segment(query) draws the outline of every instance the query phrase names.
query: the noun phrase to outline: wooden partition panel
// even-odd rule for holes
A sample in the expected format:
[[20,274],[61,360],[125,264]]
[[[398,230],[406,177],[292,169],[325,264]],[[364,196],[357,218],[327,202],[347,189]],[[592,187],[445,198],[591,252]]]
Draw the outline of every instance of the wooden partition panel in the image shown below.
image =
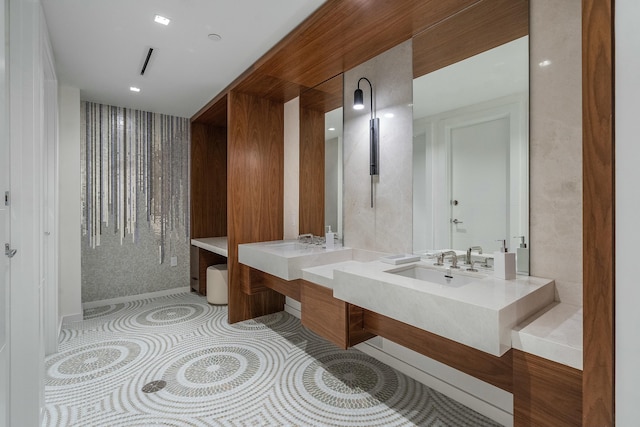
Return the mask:
[[227,230],[227,128],[200,123],[191,123],[191,238],[196,238],[226,236]]
[[413,72],[415,78],[452,64],[526,35],[529,31],[529,0],[484,0],[413,37]]
[[527,353],[517,350],[513,350],[514,388],[514,423],[515,427],[536,426],[582,426],[582,372],[576,369]]
[[283,239],[284,119],[284,104],[236,92],[230,92],[228,96],[228,234],[229,296],[229,322],[232,323],[283,310],[285,297],[271,290],[251,295],[242,292],[241,273],[238,261],[238,244]]
[[615,426],[614,378],[615,374],[615,312],[614,308],[615,296],[615,189],[614,102],[613,59],[614,51],[613,0],[582,0],[583,26],[583,246],[583,300],[584,310],[583,337],[583,426]]
[[299,202],[299,234],[310,233],[319,236],[324,235],[324,219],[325,213],[324,209],[325,189],[325,112],[310,109],[300,108],[300,155]]

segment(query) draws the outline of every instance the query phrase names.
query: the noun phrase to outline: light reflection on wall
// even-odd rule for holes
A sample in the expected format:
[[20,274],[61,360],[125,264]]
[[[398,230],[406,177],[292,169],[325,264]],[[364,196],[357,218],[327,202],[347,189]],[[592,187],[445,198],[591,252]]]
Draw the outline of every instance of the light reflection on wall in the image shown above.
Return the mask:
[[189,135],[190,129],[189,119],[87,102],[82,102],[82,142],[81,146],[83,233],[89,248],[99,247],[104,227],[119,235],[121,245],[129,238],[134,244],[139,236],[140,227],[148,227],[157,238],[161,263],[169,246],[177,239],[187,240],[189,235],[188,172]]

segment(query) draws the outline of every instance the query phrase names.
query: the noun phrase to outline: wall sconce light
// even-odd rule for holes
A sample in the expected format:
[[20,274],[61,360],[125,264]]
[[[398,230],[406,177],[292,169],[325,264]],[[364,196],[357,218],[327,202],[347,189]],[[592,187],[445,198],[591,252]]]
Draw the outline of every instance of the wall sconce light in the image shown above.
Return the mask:
[[370,100],[370,112],[371,116],[369,124],[370,132],[370,166],[371,188],[371,207],[373,207],[373,198],[374,178],[372,177],[379,175],[379,118],[374,118],[373,97],[373,88],[371,82],[366,77],[362,77],[358,80],[357,87],[354,93],[354,109],[359,110],[364,108],[364,95],[362,90],[359,86],[361,81],[364,80],[369,84],[371,93]]

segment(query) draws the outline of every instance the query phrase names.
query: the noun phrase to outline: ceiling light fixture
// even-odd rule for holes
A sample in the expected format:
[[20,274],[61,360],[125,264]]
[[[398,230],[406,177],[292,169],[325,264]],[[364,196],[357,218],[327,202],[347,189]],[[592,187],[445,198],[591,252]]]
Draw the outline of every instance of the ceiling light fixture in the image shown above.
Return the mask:
[[170,19],[162,16],[160,15],[155,15],[154,20],[155,22],[163,25],[168,26],[170,22]]
[[130,89],[130,91],[135,92],[140,92],[141,90],[141,89],[137,87],[131,86]]

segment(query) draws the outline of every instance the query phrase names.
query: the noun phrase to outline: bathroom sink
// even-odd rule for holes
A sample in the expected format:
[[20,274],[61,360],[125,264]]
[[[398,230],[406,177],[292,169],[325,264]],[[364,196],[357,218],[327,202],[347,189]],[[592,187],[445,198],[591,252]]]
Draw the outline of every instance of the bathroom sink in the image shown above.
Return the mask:
[[453,271],[449,273],[441,270],[437,270],[418,265],[413,265],[406,267],[389,271],[388,273],[424,281],[452,287],[460,287],[478,280],[478,277],[460,274]]
[[297,250],[295,251],[304,250],[323,250],[322,246],[315,245],[311,245],[306,243],[294,242],[286,242],[282,243],[277,243],[266,245],[271,248],[282,250]]

